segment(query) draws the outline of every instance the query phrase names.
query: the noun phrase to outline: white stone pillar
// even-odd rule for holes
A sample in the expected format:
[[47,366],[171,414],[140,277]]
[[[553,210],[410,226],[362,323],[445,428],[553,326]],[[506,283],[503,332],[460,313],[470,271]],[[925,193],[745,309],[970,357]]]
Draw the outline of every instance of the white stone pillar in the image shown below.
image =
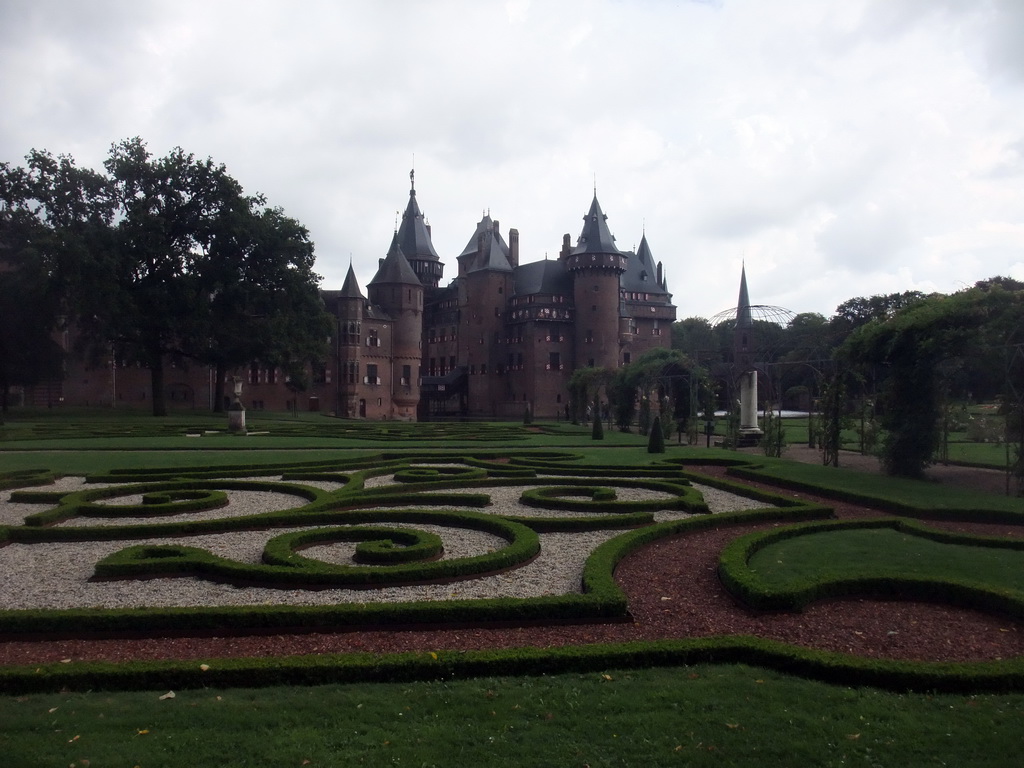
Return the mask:
[[757,411],[758,396],[757,379],[757,370],[752,370],[740,374],[740,422],[739,429],[741,433],[751,433],[762,434],[758,424]]

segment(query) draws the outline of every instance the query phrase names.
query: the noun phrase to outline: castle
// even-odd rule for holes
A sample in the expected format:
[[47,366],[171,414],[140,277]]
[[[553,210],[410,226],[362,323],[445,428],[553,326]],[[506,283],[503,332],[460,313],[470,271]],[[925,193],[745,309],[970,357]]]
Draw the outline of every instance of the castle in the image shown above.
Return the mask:
[[[567,412],[569,378],[574,370],[587,366],[616,369],[651,349],[671,346],[671,326],[677,316],[661,262],[655,263],[644,233],[636,252],[619,251],[595,194],[576,245],[564,234],[558,259],[520,263],[518,230],[509,228],[506,241],[496,220],[485,214],[457,259],[458,273],[446,286],[441,287],[444,265],[432,245],[431,232],[417,201],[414,176],[411,172],[408,204],[389,247],[363,294],[351,264],[341,289],[320,292],[337,328],[326,364],[313,369],[310,386],[302,393],[293,393],[278,371],[255,362],[239,374],[244,382],[243,402],[249,409],[330,411],[347,418],[412,421],[448,418],[522,418],[527,409],[534,417],[554,419]],[[148,378],[142,369],[118,367],[113,361],[108,369],[70,367],[60,387],[59,400],[74,405],[143,405],[147,399]],[[167,405],[207,409],[213,403],[210,371],[192,366],[167,369]],[[38,387],[28,400],[42,406],[58,395]]]

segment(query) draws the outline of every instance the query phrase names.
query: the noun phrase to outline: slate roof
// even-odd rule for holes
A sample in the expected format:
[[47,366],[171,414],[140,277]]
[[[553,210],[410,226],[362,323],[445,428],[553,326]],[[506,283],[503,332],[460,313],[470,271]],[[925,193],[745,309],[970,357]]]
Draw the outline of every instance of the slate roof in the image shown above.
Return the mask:
[[500,233],[495,227],[492,219],[487,213],[477,225],[473,235],[457,259],[467,262],[466,271],[470,272],[487,269],[501,271],[513,271],[509,258],[509,247]]
[[659,284],[657,280],[657,268],[644,233],[636,253],[630,253],[627,263],[627,268],[620,278],[620,288],[627,291],[660,294],[667,294],[668,292],[664,284]]
[[350,298],[364,298],[357,281],[351,262],[340,294],[341,297]]
[[514,270],[514,292],[516,296],[523,296],[533,294],[572,295],[572,287],[570,278],[563,266],[558,260],[544,260],[521,265]]
[[607,222],[607,217],[603,212],[600,206],[595,193],[590,210],[584,218],[584,226],[576,246],[572,251],[572,255],[585,254],[620,254],[619,250],[615,245],[615,238],[611,235]]
[[402,250],[407,259],[418,260],[436,261],[440,260],[434,248],[422,213],[417,203],[414,185],[414,173],[410,172],[411,185],[409,201],[397,233]]
[[381,261],[378,271],[368,285],[389,284],[404,284],[421,285],[420,281],[408,261],[399,243],[399,235],[396,231],[386,257]]

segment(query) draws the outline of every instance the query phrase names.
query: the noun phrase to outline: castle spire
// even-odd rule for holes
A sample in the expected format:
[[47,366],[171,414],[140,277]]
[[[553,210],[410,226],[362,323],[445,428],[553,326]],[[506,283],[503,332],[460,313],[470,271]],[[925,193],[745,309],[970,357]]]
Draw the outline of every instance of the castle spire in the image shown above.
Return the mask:
[[410,172],[410,190],[408,203],[397,230],[398,242],[405,257],[423,285],[429,287],[437,287],[443,271],[443,266],[433,246],[429,227],[417,203],[415,185],[415,171],[413,168]]
[[602,210],[595,193],[589,212],[584,218],[584,226],[576,246],[572,252],[573,255],[586,254],[620,254],[607,223],[607,217]]

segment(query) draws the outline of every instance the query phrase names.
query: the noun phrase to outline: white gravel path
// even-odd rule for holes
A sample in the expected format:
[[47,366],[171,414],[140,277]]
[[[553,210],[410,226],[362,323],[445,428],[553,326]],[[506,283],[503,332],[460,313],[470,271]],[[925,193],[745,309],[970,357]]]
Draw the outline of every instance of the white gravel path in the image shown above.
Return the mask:
[[[0,548],[0,609],[55,609],[77,607],[116,607],[279,604],[318,605],[353,602],[398,602],[414,600],[476,599],[495,597],[530,597],[578,592],[584,563],[594,548],[623,531],[541,534],[542,553],[528,565],[503,574],[446,584],[386,588],[306,590],[236,587],[188,577],[104,582],[90,582],[96,561],[131,544],[181,544],[203,548],[229,559],[258,563],[266,541],[293,529],[264,530],[199,536],[107,542],[84,542],[24,545],[15,543]],[[291,494],[228,490],[229,506],[220,509],[169,517],[135,519],[141,523],[166,522],[179,519],[199,520],[291,508],[306,502]],[[439,534],[445,543],[446,557],[470,556],[503,546],[501,538],[465,529],[418,526]],[[489,493],[492,504],[476,511],[532,517],[578,514],[536,509],[519,504],[519,496],[528,486],[471,488],[470,493]],[[705,486],[697,485],[713,513],[770,506]],[[46,505],[12,504],[6,491],[0,502],[0,524],[20,525],[25,515],[45,510]],[[308,548],[303,555],[341,563],[350,561],[353,545],[339,543]],[[670,494],[639,489],[615,488],[619,500],[672,498]],[[96,484],[85,485],[80,478],[63,478],[57,485],[43,486],[37,490],[71,490],[101,487]],[[123,524],[128,521],[82,518],[66,524],[83,525]],[[677,510],[655,512],[655,520],[662,521],[688,516]],[[338,489],[338,483],[302,482],[328,490]],[[375,479],[375,486],[393,481],[392,476]],[[595,480],[580,478],[581,485]]]

